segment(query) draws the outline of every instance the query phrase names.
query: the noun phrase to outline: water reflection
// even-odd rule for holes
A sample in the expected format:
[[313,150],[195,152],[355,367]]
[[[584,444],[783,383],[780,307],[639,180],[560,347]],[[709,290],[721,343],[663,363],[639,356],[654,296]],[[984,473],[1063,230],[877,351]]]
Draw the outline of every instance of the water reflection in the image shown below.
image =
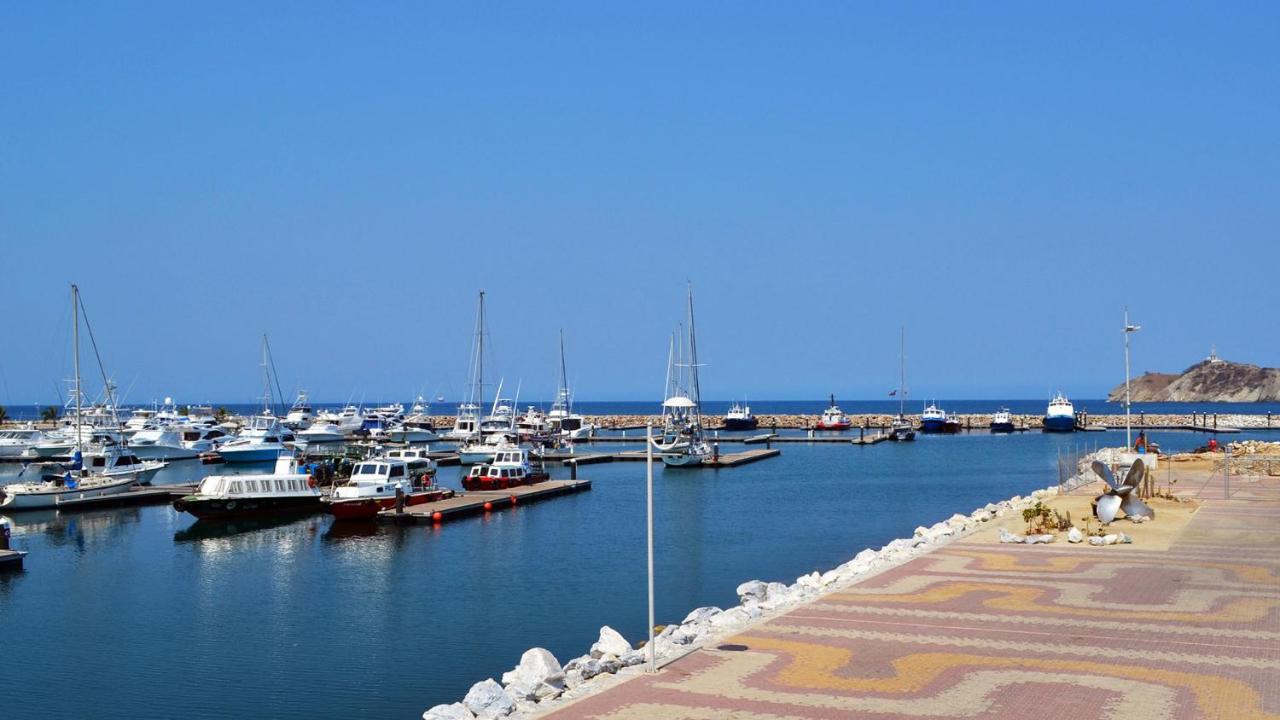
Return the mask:
[[[303,522],[296,516],[281,518],[249,518],[225,520],[198,520],[188,527],[174,533],[174,541],[180,543],[226,538],[247,533],[256,533],[297,524],[308,532],[314,532],[316,528],[314,518]],[[297,529],[288,532],[274,533],[264,533],[260,536],[252,538],[249,544],[258,545],[268,542],[275,543],[288,539]]]
[[139,524],[141,512],[139,507],[126,507],[88,511],[67,512],[54,509],[25,511],[4,517],[12,529],[12,536],[15,541],[32,540],[38,535],[53,547],[74,547],[82,551],[90,545],[104,541],[115,542],[129,532],[129,527]]

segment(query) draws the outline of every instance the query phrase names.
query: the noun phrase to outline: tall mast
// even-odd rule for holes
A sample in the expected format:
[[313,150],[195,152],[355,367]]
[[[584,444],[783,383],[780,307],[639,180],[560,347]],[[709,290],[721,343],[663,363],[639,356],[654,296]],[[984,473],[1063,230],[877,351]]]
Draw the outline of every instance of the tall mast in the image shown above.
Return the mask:
[[76,402],[76,414],[75,418],[76,428],[76,444],[77,452],[83,452],[81,429],[82,399],[79,347],[79,307],[78,286],[72,283],[73,317],[73,348]]
[[483,369],[484,347],[484,305],[485,291],[481,290],[479,294],[477,320],[477,346],[476,383],[475,389],[476,397],[475,405],[478,409],[483,400]]
[[696,334],[693,301],[692,286],[691,281],[688,286],[688,309],[689,331],[690,365],[690,374],[691,390],[693,395],[695,423],[700,427],[701,422],[700,413],[700,390],[698,374],[698,361],[696,347]]
[[571,407],[569,399],[569,393],[567,385],[567,373],[565,357],[564,340],[564,333],[562,328],[560,331],[560,347],[561,375],[560,392],[564,400],[566,413],[571,412]]
[[900,406],[900,419],[905,417],[905,397],[906,393],[905,374],[905,326],[902,326],[900,337],[900,384],[899,388]]
[[267,336],[265,332],[262,337],[262,349],[263,357],[261,365],[263,369],[264,380],[263,411],[263,416],[271,414],[270,400],[271,398],[271,385],[268,360]]

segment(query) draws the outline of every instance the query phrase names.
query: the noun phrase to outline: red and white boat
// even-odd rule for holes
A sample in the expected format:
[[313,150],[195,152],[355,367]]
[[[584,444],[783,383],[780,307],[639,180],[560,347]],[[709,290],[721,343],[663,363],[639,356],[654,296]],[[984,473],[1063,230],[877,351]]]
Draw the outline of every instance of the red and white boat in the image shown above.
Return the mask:
[[469,491],[496,490],[534,484],[550,478],[540,464],[536,466],[530,462],[528,449],[511,447],[501,449],[496,452],[492,463],[473,466],[462,482],[464,489]]
[[360,462],[354,467],[351,478],[346,484],[335,486],[331,494],[326,500],[329,512],[338,520],[353,519],[372,519],[379,511],[396,508],[398,494],[403,492],[405,507],[441,500],[455,495],[452,489],[439,487],[434,484],[434,463],[387,457],[378,457]]
[[834,395],[830,396],[830,405],[822,414],[815,426],[815,430],[824,431],[838,431],[847,430],[852,427],[852,423],[849,417],[835,404]]

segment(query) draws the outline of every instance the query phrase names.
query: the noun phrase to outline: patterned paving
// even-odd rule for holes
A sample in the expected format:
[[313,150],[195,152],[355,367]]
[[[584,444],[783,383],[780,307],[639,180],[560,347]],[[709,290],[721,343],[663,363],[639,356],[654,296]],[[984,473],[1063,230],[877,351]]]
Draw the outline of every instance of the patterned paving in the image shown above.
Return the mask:
[[1223,486],[1207,482],[1182,487],[1207,499],[1166,551],[1137,550],[1130,546],[1000,546],[984,531],[838,593],[831,594],[671,664],[656,675],[639,677],[554,712],[554,719],[638,720],[642,718],[761,720],[848,718],[997,718],[1146,719],[1181,718],[1280,718],[1280,479],[1233,478],[1229,500]]

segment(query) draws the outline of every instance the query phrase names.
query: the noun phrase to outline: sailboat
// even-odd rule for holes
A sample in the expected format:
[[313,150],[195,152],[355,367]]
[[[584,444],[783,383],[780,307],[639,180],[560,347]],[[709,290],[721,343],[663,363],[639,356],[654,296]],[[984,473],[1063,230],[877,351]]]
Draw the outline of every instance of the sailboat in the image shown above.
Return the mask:
[[570,441],[587,439],[594,434],[596,427],[588,422],[584,416],[573,412],[571,391],[568,386],[565,356],[564,331],[560,330],[560,368],[557,395],[546,418],[553,438]]
[[902,327],[900,335],[900,384],[896,391],[900,401],[900,408],[898,416],[891,424],[888,438],[893,441],[911,441],[915,439],[915,426],[905,417],[905,401],[907,393],[905,375],[905,327]]
[[240,432],[237,438],[222,445],[218,450],[219,455],[227,462],[274,462],[281,454],[292,454],[292,447],[285,444],[293,442],[295,438],[291,430],[281,424],[272,409],[272,398],[271,381],[272,373],[268,340],[264,333],[263,340],[264,405],[261,414],[249,417],[249,425]]
[[697,350],[692,288],[690,283],[688,294],[688,362],[685,363],[683,337],[680,343],[680,352],[676,352],[676,340],[674,336],[669,351],[668,375],[666,398],[663,403],[663,436],[654,442],[654,448],[661,452],[664,464],[669,467],[685,467],[700,466],[712,457],[711,446],[705,441],[701,416]]
[[468,396],[458,406],[454,427],[443,435],[446,440],[465,442],[479,438],[479,428],[481,408],[480,404],[483,400],[483,379],[485,308],[484,302],[485,293],[482,289],[479,293],[477,313],[469,373]]
[[[77,284],[72,284],[73,328],[73,351],[75,374],[75,446],[69,466],[54,464],[43,466],[41,480],[10,484],[0,489],[0,510],[20,510],[56,507],[66,501],[109,496],[124,492],[136,484],[149,482],[154,473],[167,465],[163,462],[142,462],[124,447],[109,442],[92,460],[93,470],[84,465],[86,432],[83,422],[79,343],[80,314],[83,308]],[[114,408],[113,397],[108,389],[108,400]],[[110,387],[103,369],[104,385]]]

